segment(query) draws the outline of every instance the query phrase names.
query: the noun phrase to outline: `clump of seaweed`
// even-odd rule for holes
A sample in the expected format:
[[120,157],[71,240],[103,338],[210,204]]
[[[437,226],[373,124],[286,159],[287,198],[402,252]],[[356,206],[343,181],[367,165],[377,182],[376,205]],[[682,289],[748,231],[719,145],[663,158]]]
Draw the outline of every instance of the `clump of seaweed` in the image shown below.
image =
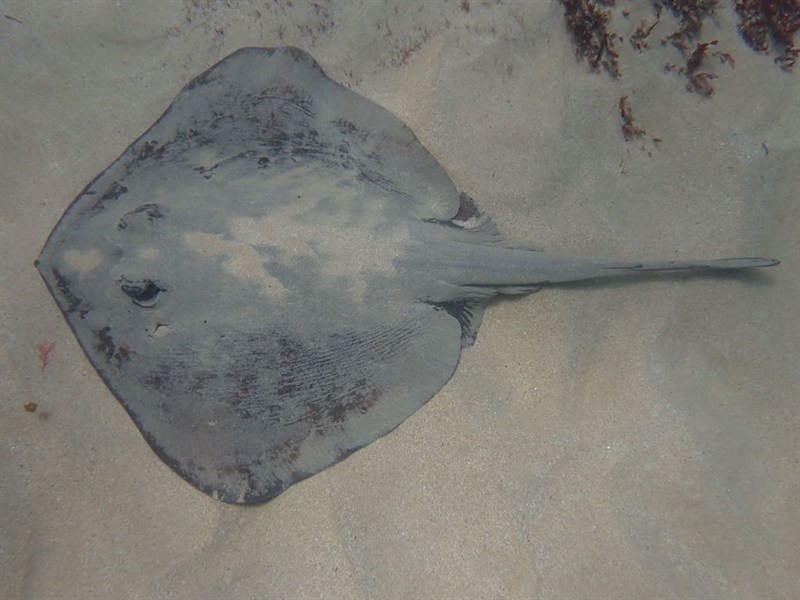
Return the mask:
[[771,38],[774,46],[781,48],[782,52],[775,59],[775,63],[785,70],[791,69],[796,62],[800,51],[794,44],[794,37],[800,26],[800,4],[795,0],[736,0],[735,8],[741,19],[739,24],[738,29],[743,38],[750,47],[757,51],[766,52],[770,49],[769,38]]
[[635,120],[629,104],[627,95],[620,96],[619,105],[620,114],[622,121],[622,125],[621,127],[625,140],[630,140],[636,137],[642,136],[646,134],[645,130],[635,124]]
[[[678,25],[672,32],[660,38],[661,46],[671,45],[682,53],[685,63],[666,64],[663,70],[678,73],[686,77],[686,90],[708,98],[716,92],[712,83],[718,77],[710,63],[712,57],[733,68],[735,64],[734,56],[717,48],[719,40],[703,41],[701,35],[704,22],[709,17],[713,18],[722,3],[718,0],[650,0],[654,17],[642,18],[638,25],[628,30],[627,39],[635,51],[642,52],[651,46],[653,32],[668,19]],[[576,56],[587,61],[593,71],[605,70],[616,78],[621,78],[619,54],[614,46],[615,42],[622,42],[627,38],[612,30],[613,19],[620,15],[627,20],[631,16],[633,3],[617,9],[614,0],[559,0],[563,7],[566,24],[574,39]],[[785,70],[792,68],[800,55],[800,49],[794,45],[795,34],[800,28],[800,0],[735,0],[735,8],[741,19],[738,30],[745,41],[756,51],[766,52],[776,47],[781,52],[774,61]],[[627,95],[619,100],[623,136],[627,141],[646,135],[645,130],[635,124]]]
[[679,28],[665,38],[679,47],[688,40],[692,40],[699,36],[702,26],[702,22],[703,18],[709,15],[713,15],[720,0],[660,0],[680,21]]
[[717,74],[697,70],[705,59],[709,46],[717,46],[718,40],[712,40],[697,45],[686,62],[686,67],[684,70],[686,77],[689,81],[686,85],[686,89],[692,92],[696,92],[702,96],[709,96],[714,93],[714,88],[710,83],[712,79],[717,79]]
[[[649,46],[647,39],[660,20],[662,11],[662,5],[655,4],[656,18],[654,22],[650,23],[645,19],[642,19],[638,27],[630,37],[631,45],[640,52]],[[627,15],[623,10],[623,15],[627,17]]]
[[598,70],[602,67],[615,78],[620,76],[618,60],[618,54],[614,47],[614,39],[616,35],[607,28],[611,17],[610,11],[599,7],[598,3],[605,6],[612,6],[615,0],[560,0],[565,10],[565,17],[568,27],[572,33],[576,44],[576,53],[579,58],[585,58],[593,70]]
[[706,56],[707,50],[710,46],[714,46],[718,44],[718,40],[711,40],[713,41],[702,43],[698,43],[696,47],[688,59],[686,65],[686,73],[694,73]]
[[[709,42],[697,43],[694,49],[688,57],[685,66],[679,67],[673,64],[669,64],[664,67],[666,71],[676,71],[685,75],[688,81],[686,85],[687,91],[691,91],[707,97],[713,94],[714,89],[710,82],[718,77],[716,74],[705,71],[700,71],[699,68],[707,56],[709,47],[718,45],[718,40],[713,40]],[[719,52],[714,52],[713,55],[718,57],[722,63],[726,63],[732,66],[736,63],[733,58],[729,53]]]

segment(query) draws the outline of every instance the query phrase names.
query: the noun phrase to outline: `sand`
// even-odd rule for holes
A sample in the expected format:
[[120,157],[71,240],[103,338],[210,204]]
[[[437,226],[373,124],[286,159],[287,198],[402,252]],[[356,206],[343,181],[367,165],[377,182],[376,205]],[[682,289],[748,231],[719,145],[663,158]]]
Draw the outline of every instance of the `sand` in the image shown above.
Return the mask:
[[[0,393],[0,598],[233,598],[522,598],[527,599],[794,598],[800,584],[800,525],[798,483],[798,409],[800,362],[798,152],[800,145],[800,103],[797,73],[782,73],[768,56],[752,53],[735,33],[735,14],[726,6],[703,33],[736,58],[735,68],[716,62],[713,98],[686,92],[680,75],[660,69],[677,52],[668,46],[640,54],[621,43],[623,79],[590,73],[577,61],[556,2],[451,2],[184,2],[62,2],[0,1]],[[159,116],[185,82],[240,46],[298,45],[313,54],[332,77],[393,111],[409,125],[464,191],[472,195],[506,235],[554,252],[627,258],[707,258],[760,255],[781,258],[780,267],[748,276],[647,278],[640,281],[566,286],[489,307],[475,347],[465,351],[453,379],[426,406],[391,434],[263,505],[245,508],[218,503],[189,486],[156,457],[86,360],[32,264],[50,231],[76,194]],[[621,135],[617,101],[625,93],[646,136],[627,143]],[[42,343],[56,344],[44,369],[36,347]]]

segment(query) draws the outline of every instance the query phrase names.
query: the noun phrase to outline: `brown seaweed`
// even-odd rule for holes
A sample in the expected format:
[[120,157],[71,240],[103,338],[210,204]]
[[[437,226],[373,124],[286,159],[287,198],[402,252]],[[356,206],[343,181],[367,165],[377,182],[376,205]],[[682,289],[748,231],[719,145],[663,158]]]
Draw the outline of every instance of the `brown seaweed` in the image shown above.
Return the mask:
[[[614,77],[620,77],[618,54],[614,47],[614,39],[616,35],[608,29],[611,16],[610,11],[600,8],[596,0],[560,0],[565,10],[565,17],[568,28],[572,32],[576,46],[576,55],[587,60],[592,69],[597,72],[601,67]],[[613,0],[606,0],[598,3],[608,6],[613,5]]]
[[795,64],[800,53],[800,48],[795,47],[794,38],[795,34],[800,28],[800,3],[796,0],[737,0],[735,6],[740,18],[738,29],[743,38],[752,49],[761,52],[768,52],[772,46],[782,51],[775,59],[775,63],[785,70],[791,69]]

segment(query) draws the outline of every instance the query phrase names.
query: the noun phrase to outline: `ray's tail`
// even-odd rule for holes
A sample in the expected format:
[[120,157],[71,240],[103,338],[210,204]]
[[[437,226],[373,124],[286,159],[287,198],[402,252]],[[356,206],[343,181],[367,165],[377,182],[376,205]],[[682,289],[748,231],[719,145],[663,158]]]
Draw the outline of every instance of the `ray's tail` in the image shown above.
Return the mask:
[[549,256],[538,253],[528,253],[527,262],[528,274],[523,267],[515,279],[533,277],[533,282],[546,285],[574,281],[664,271],[708,271],[735,270],[773,266],[779,264],[779,260],[756,257],[730,258],[711,260],[663,261],[627,261]]
[[605,266],[600,267],[605,271],[612,271],[607,275],[613,275],[615,270],[628,273],[656,271],[701,270],[707,269],[714,270],[733,270],[774,266],[779,264],[780,260],[755,257],[746,257],[744,258],[730,258],[705,261],[655,261],[633,262],[610,262]]
[[513,294],[530,292],[542,286],[575,281],[622,276],[661,271],[710,271],[733,270],[768,267],[780,264],[776,259],[755,257],[729,258],[713,260],[663,261],[621,261],[610,259],[567,257],[552,255],[534,251],[508,248],[488,248],[475,249],[473,254],[448,265],[459,285],[476,291],[482,289],[489,293]]

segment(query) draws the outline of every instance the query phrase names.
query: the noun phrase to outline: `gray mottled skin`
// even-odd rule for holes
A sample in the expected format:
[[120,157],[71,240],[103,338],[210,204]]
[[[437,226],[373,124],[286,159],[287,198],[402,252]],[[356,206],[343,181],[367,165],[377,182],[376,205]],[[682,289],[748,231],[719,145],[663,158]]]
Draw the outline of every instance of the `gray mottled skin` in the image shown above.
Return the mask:
[[662,269],[732,269],[773,265],[776,261],[751,258],[704,262],[627,263],[554,257],[505,242],[407,128],[386,110],[330,80],[310,56],[294,48],[246,49],[234,53],[184,87],[166,113],[76,198],[53,231],[36,264],[93,366],[130,414],[153,449],[184,478],[208,494],[227,502],[250,503],[270,499],[293,483],[322,470],[393,429],[445,385],[456,367],[462,346],[474,340],[486,302],[496,294],[527,293],[551,283]]

